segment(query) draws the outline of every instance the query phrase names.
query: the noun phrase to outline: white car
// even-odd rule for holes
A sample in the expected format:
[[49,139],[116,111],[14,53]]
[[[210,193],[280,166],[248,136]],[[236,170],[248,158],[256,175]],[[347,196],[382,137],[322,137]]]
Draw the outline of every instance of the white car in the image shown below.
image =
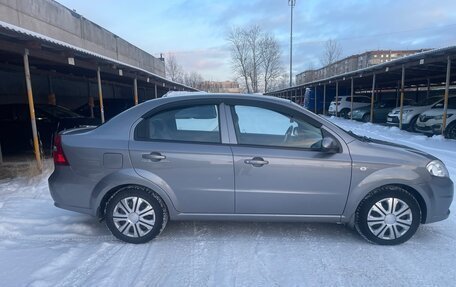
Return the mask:
[[[348,117],[349,113],[351,110],[351,96],[347,95],[349,96],[342,96],[338,97],[337,110],[338,115],[341,117]],[[370,97],[364,96],[353,96],[353,107],[354,109],[370,105],[371,101]],[[328,111],[330,115],[336,115],[336,102],[334,98],[334,101],[331,101]]]
[[[429,135],[438,134],[442,134],[443,114],[443,101],[438,103],[432,108],[422,113],[418,118],[415,125],[415,130]],[[450,97],[448,101],[447,117],[445,133],[445,137],[453,139],[456,139],[456,97]]]
[[[431,97],[415,104],[403,106],[402,128],[407,130],[414,131],[414,127],[419,115],[423,112],[432,108],[439,103],[443,103],[443,99],[442,95],[437,97]],[[401,107],[397,107],[390,112],[387,117],[387,124],[392,125],[399,126],[400,108]]]

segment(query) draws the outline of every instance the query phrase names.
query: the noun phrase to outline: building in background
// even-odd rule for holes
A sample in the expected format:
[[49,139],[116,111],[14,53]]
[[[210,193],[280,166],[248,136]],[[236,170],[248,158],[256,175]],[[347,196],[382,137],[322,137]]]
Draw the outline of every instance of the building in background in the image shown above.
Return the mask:
[[422,49],[418,50],[382,50],[368,51],[363,53],[350,56],[322,68],[313,70],[307,70],[296,75],[296,85],[299,85],[326,78],[333,76],[342,74],[357,70],[371,66],[384,63],[399,58],[425,51],[430,49]]
[[239,84],[239,83],[232,81],[224,81],[220,82],[212,81],[204,81],[199,83],[198,83],[196,87],[198,90],[215,93],[240,93],[241,91]]

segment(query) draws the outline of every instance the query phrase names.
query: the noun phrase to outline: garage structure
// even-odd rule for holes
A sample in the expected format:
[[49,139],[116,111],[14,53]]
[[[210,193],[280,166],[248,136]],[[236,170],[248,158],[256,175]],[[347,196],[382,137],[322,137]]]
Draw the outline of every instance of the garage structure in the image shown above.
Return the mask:
[[[286,98],[296,102],[303,103],[306,89],[313,91],[316,99],[323,98],[323,115],[328,103],[328,94],[335,95],[336,102],[339,96],[344,95],[351,96],[352,101],[355,94],[362,94],[371,96],[371,105],[370,120],[373,121],[374,107],[374,102],[384,96],[395,97],[400,108],[399,125],[402,129],[402,121],[404,98],[413,97],[417,100],[432,94],[444,96],[443,123],[442,134],[446,127],[446,119],[448,104],[448,98],[453,90],[456,79],[456,46],[442,48],[430,50],[408,56],[365,68],[315,81],[310,82],[288,88],[267,93],[269,95]],[[315,106],[310,108],[317,113],[317,100],[314,100]],[[336,116],[338,111],[336,105]]]
[[39,103],[57,104],[72,109],[87,103],[93,106],[93,101],[99,101],[101,119],[104,123],[103,99],[110,98],[129,98],[136,104],[146,100],[160,97],[169,91],[195,91],[193,88],[167,80],[163,77],[142,68],[92,52],[11,24],[0,21],[0,74],[2,78],[0,85],[0,104],[21,102],[28,103],[32,128],[34,154],[40,170],[42,166],[37,135],[34,104]]

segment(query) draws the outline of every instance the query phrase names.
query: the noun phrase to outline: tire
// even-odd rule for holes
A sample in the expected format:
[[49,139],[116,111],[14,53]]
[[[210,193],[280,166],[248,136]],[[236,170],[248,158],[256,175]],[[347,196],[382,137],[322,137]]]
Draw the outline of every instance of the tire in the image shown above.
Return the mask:
[[415,128],[416,122],[418,118],[419,115],[418,115],[414,117],[413,117],[409,123],[408,129],[406,129],[410,132],[416,132]]
[[366,122],[370,122],[370,114],[365,114],[364,116],[363,114],[362,121],[368,123]]
[[450,123],[445,130],[445,137],[449,139],[456,139],[456,121],[455,121],[451,123]]
[[143,187],[129,186],[121,189],[110,198],[106,205],[105,213],[106,225],[114,236],[119,239],[126,242],[136,244],[140,244],[148,242],[158,236],[162,231],[166,225],[168,218],[167,210],[161,198],[151,191]]
[[[414,196],[404,189],[396,186],[385,186],[372,192],[362,200],[356,211],[355,220],[355,226],[359,234],[371,243],[382,245],[395,245],[403,243],[410,239],[415,233],[421,222],[421,210],[419,204]],[[390,212],[393,208],[394,206],[394,211]]]
[[343,109],[339,112],[339,116],[346,119],[348,118],[348,112],[351,110],[346,108],[344,109]]

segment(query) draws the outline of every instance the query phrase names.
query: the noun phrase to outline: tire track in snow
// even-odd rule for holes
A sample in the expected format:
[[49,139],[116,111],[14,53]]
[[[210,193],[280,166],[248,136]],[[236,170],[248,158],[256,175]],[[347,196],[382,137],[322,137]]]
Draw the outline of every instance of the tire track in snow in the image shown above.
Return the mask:
[[[76,268],[72,271],[61,281],[53,286],[59,287],[72,286],[86,286],[85,282],[89,280],[92,275],[96,273],[99,269],[108,268],[110,267],[105,264],[107,262],[121,250],[126,245],[114,245],[107,243],[103,243],[93,255],[86,259]],[[69,262],[70,264],[74,264],[74,262]]]

